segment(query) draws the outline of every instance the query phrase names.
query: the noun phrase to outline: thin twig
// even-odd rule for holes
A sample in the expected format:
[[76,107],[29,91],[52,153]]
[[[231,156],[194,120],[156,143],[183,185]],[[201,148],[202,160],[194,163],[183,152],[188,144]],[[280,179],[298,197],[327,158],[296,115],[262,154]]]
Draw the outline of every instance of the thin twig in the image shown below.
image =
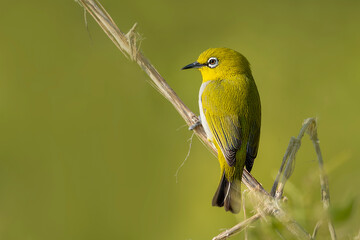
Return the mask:
[[[192,125],[198,121],[198,117],[185,105],[157,71],[154,66],[150,64],[149,60],[144,57],[136,45],[137,43],[135,31],[135,25],[126,36],[118,27],[100,3],[93,0],[77,0],[77,2],[87,10],[93,17],[103,30],[124,55],[137,63],[149,76],[152,82],[151,83],[175,108],[190,127]],[[258,194],[258,201],[262,203],[266,214],[272,215],[286,226],[288,230],[301,239],[309,239],[312,237],[304,229],[283,210],[281,209],[269,194],[255,178],[248,172],[244,169],[242,181],[252,192]],[[212,144],[207,139],[206,135],[202,126],[200,126],[193,130],[203,143],[216,155],[216,150]],[[259,218],[254,215],[254,216],[244,221],[240,226],[240,229]],[[232,235],[231,228],[228,232],[228,234]],[[235,229],[239,228],[235,226]]]
[[176,180],[176,183],[178,183],[178,174],[180,170],[183,166],[187,160],[189,158],[192,146],[192,143],[194,134],[193,132],[191,136],[188,140],[189,144],[189,149],[187,154],[184,160],[180,165],[177,170],[174,176],[175,176]]
[[[293,170],[294,166],[295,156],[299,148],[300,148],[301,140],[305,133],[309,134],[314,146],[317,156],[319,165],[320,175],[321,192],[322,196],[323,207],[326,212],[327,221],[330,234],[332,240],[336,240],[336,232],[330,217],[329,216],[330,196],[328,180],[324,167],[323,160],[317,135],[317,124],[315,118],[307,118],[304,122],[299,134],[297,138],[291,138],[290,142],[287,149],[277,176],[271,191],[271,195],[278,199],[282,196],[286,181],[290,176]],[[313,235],[316,234],[317,229],[318,225],[316,225]],[[279,180],[282,173],[283,173],[281,180]],[[284,168],[285,162],[286,164],[285,171]]]
[[313,232],[312,237],[313,240],[317,238],[316,237],[318,230],[320,227],[322,223],[322,221],[318,221],[316,224],[316,225]]
[[278,188],[280,178],[283,172],[291,151],[292,151],[294,143],[294,137],[291,137],[291,138],[285,153],[279,170],[270,193],[272,197],[275,197],[277,186]]
[[[310,118],[305,120],[299,133],[297,138],[292,137],[289,144],[285,154],[279,171],[271,191],[272,197],[273,195],[276,199],[280,199],[282,197],[286,181],[289,179],[294,169],[294,166],[296,154],[299,149],[301,144],[301,140],[305,133],[310,128],[311,124],[310,120],[314,118]],[[283,173],[283,174],[280,180],[280,177],[281,173]],[[286,166],[284,171],[284,169],[285,162],[286,162]]]
[[259,194],[255,192],[254,193],[258,196],[259,202],[262,201],[263,206],[262,208],[264,212],[268,215],[273,216],[287,228],[292,234],[296,236],[297,239],[311,239],[311,235],[300,225],[292,218],[291,218],[289,214],[278,205],[278,201],[274,200],[274,198],[270,197],[259,196]]
[[[242,202],[241,202],[243,207],[243,211],[244,219],[245,220],[247,219],[246,212],[246,201],[245,203],[246,199],[245,196],[246,190],[244,190],[241,197],[242,197]],[[248,240],[248,236],[247,227],[245,227],[244,230],[244,240]]]
[[319,166],[320,177],[321,191],[323,205],[324,211],[325,209],[330,235],[332,240],[336,240],[337,239],[335,229],[332,222],[330,217],[329,217],[330,195],[328,180],[328,178],[324,168],[323,160],[321,152],[318,138],[317,133],[317,126],[316,119],[312,118],[305,120],[305,124],[309,124],[309,128],[307,129],[307,133],[309,134],[314,146],[317,155]]
[[230,229],[229,229],[214,237],[212,240],[221,240],[226,239],[230,237],[239,233],[250,224],[254,222],[262,216],[260,213],[256,213],[256,214],[249,218],[239,223]]

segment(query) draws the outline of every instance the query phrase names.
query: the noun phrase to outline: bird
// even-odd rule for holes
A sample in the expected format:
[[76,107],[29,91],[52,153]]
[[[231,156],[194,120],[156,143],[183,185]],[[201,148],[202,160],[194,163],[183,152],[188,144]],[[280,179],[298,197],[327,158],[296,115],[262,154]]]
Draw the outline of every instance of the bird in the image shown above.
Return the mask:
[[202,78],[202,82],[199,93],[199,108],[200,114],[199,121],[189,128],[191,131],[200,125],[204,128],[207,138],[217,149],[220,166],[220,182],[212,200],[212,206],[224,207],[225,211],[229,211],[235,214],[240,212],[241,204],[241,180],[244,167],[250,172],[257,156],[260,136],[261,118],[261,104],[258,90],[251,72],[249,61],[243,55],[236,51],[228,48],[209,48],[200,54],[196,61],[183,67],[182,70],[189,69],[197,69],[201,72]]

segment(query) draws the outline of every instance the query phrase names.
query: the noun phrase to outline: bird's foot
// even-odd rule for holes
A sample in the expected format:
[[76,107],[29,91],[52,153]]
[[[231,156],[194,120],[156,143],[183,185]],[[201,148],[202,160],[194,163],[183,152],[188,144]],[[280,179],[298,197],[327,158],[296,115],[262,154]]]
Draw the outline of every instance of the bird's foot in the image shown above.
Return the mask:
[[190,131],[194,130],[194,129],[202,124],[200,118],[198,118],[200,119],[188,128]]

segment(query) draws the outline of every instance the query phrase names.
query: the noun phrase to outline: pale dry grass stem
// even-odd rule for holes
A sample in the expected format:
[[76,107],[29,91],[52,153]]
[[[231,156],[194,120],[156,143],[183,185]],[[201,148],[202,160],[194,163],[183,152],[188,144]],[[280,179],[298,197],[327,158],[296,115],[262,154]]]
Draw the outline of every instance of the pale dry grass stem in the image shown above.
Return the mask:
[[[275,181],[271,196],[254,177],[244,169],[242,180],[256,200],[255,204],[257,211],[254,215],[213,238],[214,240],[225,239],[238,233],[249,225],[262,217],[272,216],[280,222],[298,239],[312,239],[312,236],[297,223],[282,207],[278,199],[281,198],[286,181],[291,175],[294,168],[294,161],[297,150],[300,148],[300,140],[308,129],[318,156],[324,208],[327,211],[329,204],[329,191],[327,179],[325,172],[323,168],[323,163],[317,137],[315,119],[311,118],[306,120],[299,134],[297,139],[293,138],[292,139],[287,150],[276,181]],[[147,58],[141,53],[140,48],[141,37],[136,31],[136,23],[126,35],[120,30],[107,12],[98,1],[90,0],[76,0],[95,20],[120,51],[129,59],[137,63],[145,72],[150,78],[150,84],[166,98],[175,108],[189,127],[199,120],[197,116],[185,105]],[[199,138],[208,148],[212,153],[216,154],[216,149],[208,140],[201,125],[193,130]],[[330,232],[333,240],[336,239],[335,231],[330,220],[328,220]],[[278,192],[276,198],[275,195],[274,191]]]

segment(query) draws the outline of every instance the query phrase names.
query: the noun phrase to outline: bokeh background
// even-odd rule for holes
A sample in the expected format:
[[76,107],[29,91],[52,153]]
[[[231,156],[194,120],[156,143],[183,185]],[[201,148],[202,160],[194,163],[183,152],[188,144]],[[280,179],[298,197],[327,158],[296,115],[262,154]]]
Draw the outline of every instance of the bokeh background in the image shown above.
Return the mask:
[[[188,153],[190,133],[173,107],[146,82],[148,78],[136,64],[126,60],[88,14],[88,31],[85,25],[83,10],[75,1],[1,1],[0,22],[0,239],[209,239],[242,219],[242,215],[234,216],[219,208],[211,208],[211,200],[219,180],[218,160],[195,137],[192,143],[191,154],[179,172],[177,183],[174,175]],[[252,173],[266,189],[270,189],[291,136],[297,135],[303,121],[306,117],[318,117],[320,142],[329,179],[335,226],[341,239],[351,239],[359,233],[360,212],[357,199],[360,193],[359,155],[360,87],[360,1],[225,1],[164,1],[101,0],[103,4],[123,32],[127,32],[136,21],[143,38],[141,45],[142,50],[183,100],[194,112],[198,113],[197,99],[201,78],[197,71],[180,71],[181,67],[194,61],[201,52],[210,47],[230,47],[244,54],[250,60],[262,101],[262,129],[259,153]],[[297,157],[296,168],[286,189],[289,205],[294,217],[311,233],[321,214],[318,165],[311,143],[306,135]],[[280,237],[271,230],[266,230],[267,222],[259,221],[249,233],[252,239],[276,239]],[[324,240],[328,238],[326,227],[322,227],[319,232]],[[286,236],[287,232],[275,223],[279,233]],[[247,200],[247,214],[251,215],[252,205]]]

